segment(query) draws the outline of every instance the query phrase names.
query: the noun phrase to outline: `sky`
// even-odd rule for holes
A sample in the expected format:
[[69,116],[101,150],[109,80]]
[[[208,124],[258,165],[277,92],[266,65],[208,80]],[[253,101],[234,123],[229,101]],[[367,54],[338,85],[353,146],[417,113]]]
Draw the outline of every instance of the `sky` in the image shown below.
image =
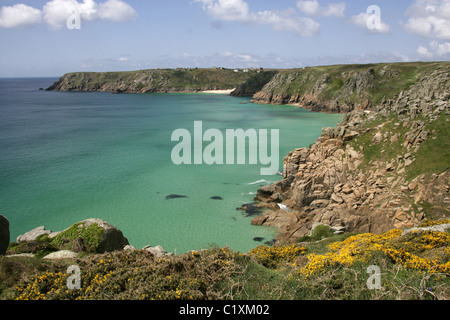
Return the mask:
[[308,66],[363,63],[421,61],[446,61],[450,59],[450,0],[17,0],[0,0],[0,77],[58,77],[68,72],[91,71],[123,71],[162,68],[193,67],[206,68],[215,67],[238,68],[258,67],[269,68],[296,68]]

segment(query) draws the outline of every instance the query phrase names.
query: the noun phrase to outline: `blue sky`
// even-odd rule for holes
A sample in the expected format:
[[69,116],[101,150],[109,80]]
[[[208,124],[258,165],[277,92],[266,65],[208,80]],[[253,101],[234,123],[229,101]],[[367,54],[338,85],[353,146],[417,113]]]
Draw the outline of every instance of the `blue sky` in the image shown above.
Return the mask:
[[[0,77],[56,76],[75,71],[117,71],[160,68],[193,67],[245,67],[290,68],[316,65],[431,60],[450,60],[450,0],[277,0],[53,0],[0,0]],[[380,20],[374,15],[375,11],[367,12],[370,5],[376,5],[380,10]],[[79,29],[69,29],[67,25],[69,19],[75,27],[77,20]],[[368,18],[371,23],[371,30],[367,24]]]

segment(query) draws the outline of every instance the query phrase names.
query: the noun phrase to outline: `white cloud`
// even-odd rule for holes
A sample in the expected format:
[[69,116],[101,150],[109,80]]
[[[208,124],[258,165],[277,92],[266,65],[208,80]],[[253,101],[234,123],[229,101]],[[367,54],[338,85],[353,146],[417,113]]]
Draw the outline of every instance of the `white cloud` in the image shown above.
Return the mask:
[[450,58],[450,42],[445,42],[441,43],[435,40],[434,40],[429,43],[429,47],[421,46],[418,47],[417,52],[420,58],[430,60],[436,58],[444,60],[449,60]]
[[211,16],[215,19],[219,20],[228,21],[235,21],[248,22],[250,16],[248,4],[242,0],[195,0],[195,2],[199,2],[203,4],[203,9]]
[[423,46],[419,46],[417,50],[417,54],[418,53],[420,57],[426,58],[428,59],[433,58],[434,55],[425,47]]
[[369,29],[368,26],[368,20],[369,22],[373,18],[372,14],[366,13],[368,12],[363,12],[350,18],[350,22],[360,27],[365,28],[369,31],[373,33],[389,33],[390,31],[390,26],[380,20],[380,22],[377,28],[373,29]]
[[66,25],[66,22],[69,16],[78,11],[82,14],[82,12],[77,1],[75,0],[53,0],[46,3],[43,8],[44,20],[51,28],[55,29],[59,29]]
[[237,22],[255,24],[268,25],[278,31],[291,31],[301,36],[312,36],[318,33],[320,28],[320,24],[310,18],[304,17],[298,17],[294,16],[295,10],[287,10],[282,12],[276,11],[262,11],[252,12],[249,7],[248,3],[242,0],[194,0],[194,1],[202,4],[203,10],[215,20]]
[[446,57],[448,58],[450,54],[450,42],[448,42],[440,43],[436,41],[432,41],[430,44],[431,49],[435,52],[437,56],[442,57]]
[[405,14],[410,17],[403,25],[404,28],[407,32],[426,37],[444,40],[450,40],[450,0],[416,0],[407,10]]
[[297,2],[297,6],[300,10],[306,14],[311,16],[340,17],[344,17],[346,7],[346,3],[331,3],[324,7],[319,4],[318,0],[301,0]]
[[98,20],[109,20],[115,22],[129,21],[135,19],[137,15],[136,11],[129,5],[123,1],[119,0],[108,0],[102,3],[98,4],[93,0],[83,0],[81,3],[76,0],[51,0],[44,4],[42,10],[37,9],[23,4],[18,4],[11,7],[2,7],[0,13],[0,27],[11,28],[35,25],[43,21],[49,25],[54,30],[60,29],[66,25],[68,18],[78,13],[82,22]]
[[104,19],[117,22],[129,21],[133,20],[137,17],[137,13],[131,6],[124,2],[120,0],[109,0],[103,3],[98,6],[98,14],[101,19]]
[[38,9],[22,4],[18,4],[11,6],[3,6],[0,11],[0,27],[5,28],[19,28],[32,26],[37,24],[42,21],[42,12]]

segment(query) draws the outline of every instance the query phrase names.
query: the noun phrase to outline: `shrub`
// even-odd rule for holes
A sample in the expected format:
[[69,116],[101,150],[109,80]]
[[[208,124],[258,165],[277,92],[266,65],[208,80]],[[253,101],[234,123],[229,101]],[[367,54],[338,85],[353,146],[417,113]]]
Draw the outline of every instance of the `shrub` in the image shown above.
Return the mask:
[[269,268],[276,268],[282,264],[287,263],[292,263],[300,256],[304,255],[306,252],[306,248],[301,246],[296,245],[278,246],[270,247],[262,245],[250,251],[248,254],[249,255],[255,258],[257,262]]

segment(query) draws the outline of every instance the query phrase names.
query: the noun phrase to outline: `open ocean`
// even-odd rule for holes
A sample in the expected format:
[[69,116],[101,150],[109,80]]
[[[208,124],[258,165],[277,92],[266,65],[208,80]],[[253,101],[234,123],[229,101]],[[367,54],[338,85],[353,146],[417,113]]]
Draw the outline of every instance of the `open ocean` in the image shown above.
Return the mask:
[[[281,179],[280,175],[260,176],[261,165],[174,165],[171,160],[172,148],[178,143],[171,141],[172,132],[182,127],[193,133],[194,121],[202,121],[204,129],[216,128],[224,132],[228,129],[280,129],[280,171],[282,171],[283,159],[293,149],[311,145],[320,134],[323,127],[335,126],[342,119],[342,115],[314,113],[294,106],[259,105],[247,103],[250,99],[211,94],[142,94],[120,95],[97,92],[45,92],[37,89],[49,87],[57,78],[22,78],[18,79],[0,79],[0,213],[10,220],[11,242],[19,235],[41,225],[52,231],[60,231],[79,221],[89,218],[101,218],[119,228],[133,246],[138,247],[162,245],[167,251],[180,253],[212,246],[228,246],[237,251],[245,252],[275,237],[275,230],[271,228],[252,226],[250,217],[235,208],[252,201],[258,187]],[[185,196],[182,198],[166,199],[171,194]]]

